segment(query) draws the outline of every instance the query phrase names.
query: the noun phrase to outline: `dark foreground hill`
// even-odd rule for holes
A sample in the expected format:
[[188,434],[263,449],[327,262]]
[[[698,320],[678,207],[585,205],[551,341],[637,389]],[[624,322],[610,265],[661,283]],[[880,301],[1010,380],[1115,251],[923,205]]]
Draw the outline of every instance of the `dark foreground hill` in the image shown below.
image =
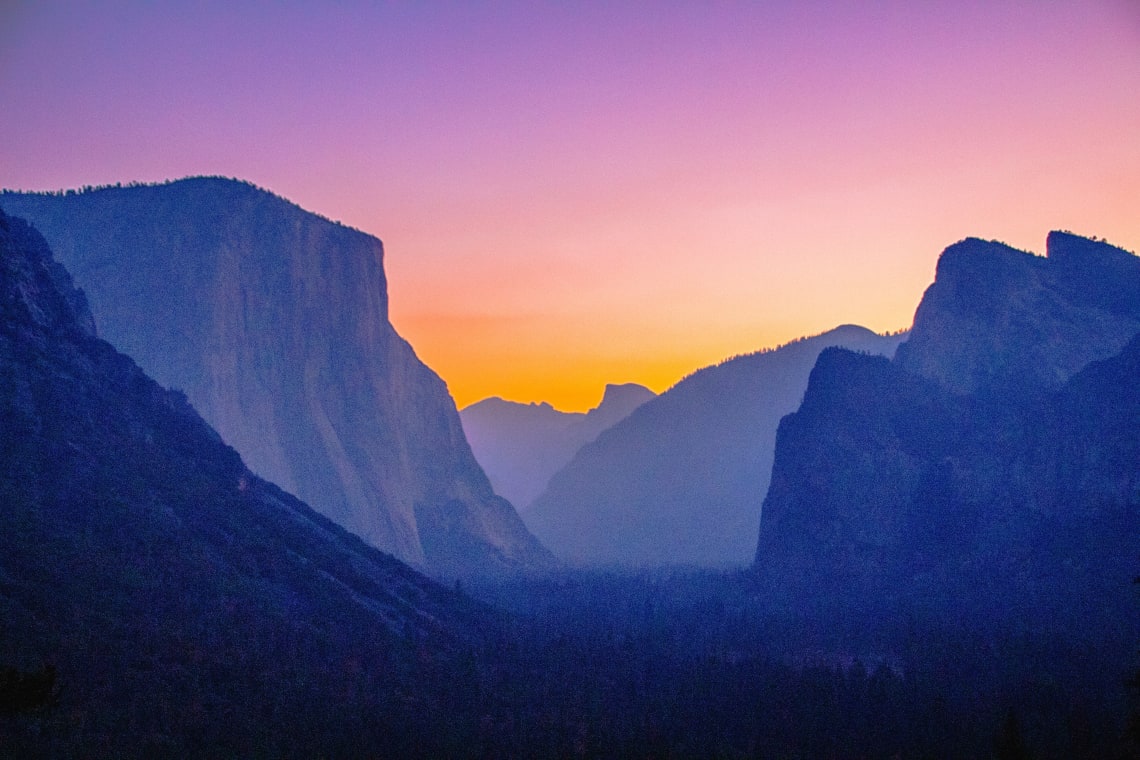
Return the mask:
[[528,404],[506,401],[497,397],[485,399],[461,410],[460,414],[466,436],[478,461],[487,474],[497,493],[510,500],[524,518],[530,505],[545,489],[551,477],[568,463],[580,448],[626,417],[635,409],[654,397],[653,392],[639,384],[607,384],[601,404],[585,413],[560,412],[547,403]]
[[373,545],[435,573],[454,576],[547,564],[551,558],[528,532],[510,504],[495,494],[466,443],[457,410],[442,380],[424,365],[390,324],[381,241],[319,217],[249,184],[218,178],[196,178],[154,186],[110,187],[77,194],[0,194],[0,208],[32,221],[87,295],[101,336],[129,355],[162,385],[183,390],[192,404],[258,474],[286,489]]
[[861,327],[849,325],[769,351],[738,357],[698,371],[640,408],[580,450],[568,465],[551,479],[550,485],[527,512],[527,525],[555,554],[574,563],[625,563],[649,565],[684,563],[715,566],[746,566],[754,553],[760,506],[766,492],[779,420],[798,406],[817,356],[825,347],[838,345],[875,354],[891,355],[904,336],[881,336]]
[[21,220],[0,214],[0,742],[5,756],[371,756],[451,753],[449,724],[461,733],[464,719],[451,704],[477,688],[468,659],[494,627],[486,611],[366,544],[277,488],[253,475],[178,393],[162,389],[126,357],[93,335],[82,298],[37,233]]
[[1135,642],[1137,619],[1130,582],[1140,569],[1140,339],[1140,259],[1104,243],[1053,232],[1046,259],[975,239],[956,244],[942,253],[936,279],[918,309],[912,334],[893,361],[832,349],[820,355],[800,409],[781,422],[771,486],[764,504],[755,563],[768,588],[793,608],[842,603],[867,615],[896,616],[915,609],[964,624],[1012,624],[1089,639],[1117,652]]

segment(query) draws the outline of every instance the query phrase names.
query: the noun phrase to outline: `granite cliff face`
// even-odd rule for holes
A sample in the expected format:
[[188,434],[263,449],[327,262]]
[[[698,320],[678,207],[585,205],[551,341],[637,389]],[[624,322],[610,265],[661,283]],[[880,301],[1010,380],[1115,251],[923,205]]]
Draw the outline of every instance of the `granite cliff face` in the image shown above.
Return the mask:
[[858,326],[843,326],[827,333],[794,342],[775,350],[743,356],[700,370],[641,407],[578,451],[571,463],[553,477],[547,490],[525,515],[530,529],[561,558],[579,563],[746,565],[753,555],[759,522],[759,505],[767,488],[777,425],[800,402],[816,357],[825,347],[839,345],[876,354],[892,354],[903,336],[880,336]]
[[88,295],[101,336],[130,355],[161,384],[179,389],[258,474],[280,484],[373,545],[433,571],[450,574],[547,563],[550,557],[526,530],[511,505],[495,494],[466,443],[457,411],[442,380],[423,364],[389,324],[381,242],[369,235],[329,222],[249,184],[216,178],[196,178],[161,185],[103,189],[66,195],[4,193],[0,207],[31,219]]
[[[127,357],[93,336],[83,301],[38,234],[23,221],[0,213],[0,568],[0,666],[4,671],[2,715],[6,756],[149,755],[366,755],[381,751],[448,755],[449,747],[430,748],[452,717],[425,720],[420,706],[456,689],[494,624],[488,612],[372,547],[247,470],[238,455],[193,411],[182,394],[161,388]],[[10,668],[34,673],[62,720],[14,720]],[[370,721],[358,720],[364,700]]]
[[893,361],[833,349],[819,355],[800,409],[780,422],[771,485],[763,507],[755,566],[772,590],[794,604],[855,600],[875,610],[914,604],[944,614],[977,614],[991,620],[1016,620],[1102,632],[1128,619],[1128,588],[1140,550],[1140,343],[1139,258],[1105,244],[1054,232],[1046,260],[998,244],[967,241],[946,250],[916,316],[914,328]]
[[911,338],[899,349],[898,360],[902,369],[929,378],[954,393],[967,393],[1011,382],[1056,389],[1089,362],[1114,356],[1140,328],[1140,285],[1137,281],[1137,258],[1109,244],[1055,231],[1048,236],[1045,259],[998,243],[969,239],[948,247],[939,259],[936,276],[916,312]]
[[552,475],[569,463],[576,451],[656,395],[646,387],[632,384],[607,384],[601,404],[586,413],[569,413],[556,410],[548,403],[526,404],[491,398],[472,404],[460,412],[465,434],[477,459],[487,474],[496,492],[509,500],[525,518],[528,507],[545,489]]

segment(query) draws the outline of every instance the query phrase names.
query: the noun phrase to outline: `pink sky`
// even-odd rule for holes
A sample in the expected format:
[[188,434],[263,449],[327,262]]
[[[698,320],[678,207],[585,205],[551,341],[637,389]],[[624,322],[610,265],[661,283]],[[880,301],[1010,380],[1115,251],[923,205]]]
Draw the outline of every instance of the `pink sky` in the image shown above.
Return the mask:
[[384,240],[393,323],[447,382],[460,407],[490,395],[578,410],[597,404],[605,382],[641,382],[659,392],[698,367],[852,321],[880,331],[907,327],[943,247],[966,236],[992,238],[1041,253],[1047,231],[1062,227],[1140,251],[1140,2],[789,3],[241,3],[19,3],[0,3],[0,187],[47,189],[214,174],[241,177]]

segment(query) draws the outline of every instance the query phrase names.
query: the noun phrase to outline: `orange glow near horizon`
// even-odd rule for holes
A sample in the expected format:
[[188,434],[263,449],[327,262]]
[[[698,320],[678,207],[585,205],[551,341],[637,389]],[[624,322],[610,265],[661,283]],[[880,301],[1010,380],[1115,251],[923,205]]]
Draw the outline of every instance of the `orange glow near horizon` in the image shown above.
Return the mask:
[[[882,333],[908,328],[925,288],[932,282],[939,253],[967,235],[998,240],[1043,255],[1045,237],[1051,228],[1104,237],[1131,250],[1140,250],[1140,227],[1130,213],[1128,188],[1103,175],[1063,189],[1041,184],[1012,199],[1000,199],[970,176],[958,179],[943,175],[922,178],[906,185],[869,188],[858,198],[804,192],[795,199],[770,206],[743,203],[693,214],[675,213],[656,217],[638,208],[602,230],[570,230],[558,225],[495,238],[495,255],[480,255],[475,237],[469,255],[455,255],[460,240],[437,241],[437,231],[397,228],[385,239],[393,321],[426,363],[444,377],[460,408],[492,395],[520,402],[547,401],[568,412],[596,407],[606,382],[638,382],[659,393],[698,368],[852,322]],[[452,270],[434,270],[403,258],[402,249],[430,252],[435,244]],[[972,202],[950,209],[928,201],[942,192],[973,196]],[[609,256],[584,257],[576,251],[604,250]],[[880,208],[890,209],[886,223]]]
[[511,2],[464,6],[356,3],[258,8],[142,5],[112,10],[49,0],[0,8],[0,188],[51,189],[211,174],[240,177],[384,240],[392,324],[444,379],[460,408],[491,395],[581,411],[597,405],[606,382],[639,382],[659,392],[702,366],[854,322],[880,332],[907,327],[944,247],[970,235],[1041,253],[1050,229],[1067,229],[1140,251],[1140,9],[1120,0],[895,4],[771,3],[553,6]]

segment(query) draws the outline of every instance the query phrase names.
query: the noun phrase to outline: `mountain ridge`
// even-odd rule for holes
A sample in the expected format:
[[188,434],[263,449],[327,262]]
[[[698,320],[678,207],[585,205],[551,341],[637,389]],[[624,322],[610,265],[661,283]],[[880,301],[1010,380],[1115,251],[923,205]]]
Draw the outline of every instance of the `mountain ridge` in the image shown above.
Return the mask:
[[736,357],[692,373],[579,450],[572,462],[552,478],[549,487],[525,515],[531,529],[554,553],[571,562],[586,564],[689,564],[719,566],[746,566],[755,552],[755,536],[759,528],[759,507],[764,495],[778,420],[800,402],[814,358],[827,345],[842,343],[871,351],[893,352],[903,335],[881,336],[858,326],[845,325],[823,334],[794,341],[776,348]]
[[[1047,256],[1041,257],[1000,243],[968,238],[950,246],[939,256],[934,283],[927,289],[917,309],[911,338],[899,350],[899,362],[909,371],[934,380],[956,393],[969,393],[1016,378],[1056,389],[1088,362],[1117,354],[1140,327],[1140,289],[1127,281],[1135,279],[1136,257],[1109,244],[1055,231],[1047,237]],[[1022,346],[1022,352],[1010,352],[1004,347],[1015,344]],[[1051,337],[1062,334],[1073,338],[1062,342]],[[1118,292],[1101,292],[1105,286]]]
[[599,405],[584,413],[561,412],[547,402],[523,404],[494,397],[477,402],[459,411],[465,433],[476,457],[487,473],[495,490],[514,504],[523,517],[532,502],[545,488],[551,476],[568,463],[578,449],[594,440],[600,433],[630,414],[634,409],[655,395],[648,388],[634,383],[606,385]]

